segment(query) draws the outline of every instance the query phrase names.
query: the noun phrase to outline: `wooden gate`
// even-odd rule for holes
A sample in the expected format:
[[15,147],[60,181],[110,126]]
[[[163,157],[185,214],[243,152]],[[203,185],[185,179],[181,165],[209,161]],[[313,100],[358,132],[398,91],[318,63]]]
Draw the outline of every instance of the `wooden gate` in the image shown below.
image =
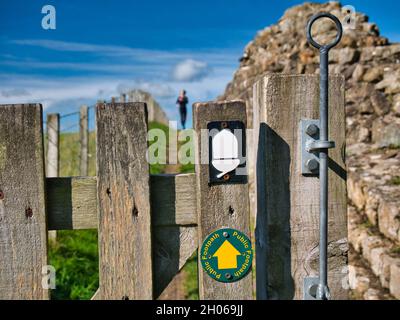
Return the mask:
[[[257,174],[248,176],[257,186],[257,213],[249,213],[249,184],[232,184],[208,185],[208,164],[196,164],[196,174],[150,175],[147,159],[147,112],[145,103],[120,103],[98,104],[96,108],[97,150],[97,177],[45,177],[42,118],[41,104],[6,105],[0,106],[0,299],[47,299],[49,294],[42,284],[43,279],[42,268],[47,265],[47,238],[49,230],[98,229],[99,249],[99,288],[93,299],[156,299],[196,250],[210,232],[223,227],[238,229],[255,240],[257,281],[255,287],[252,274],[235,283],[223,283],[214,281],[199,268],[199,290],[201,299],[252,299],[256,297],[260,299],[301,299],[304,276],[315,275],[318,250],[318,202],[317,195],[318,179],[303,178],[299,172],[298,143],[298,123],[302,117],[318,118],[318,78],[313,76],[268,76],[255,85],[253,111],[253,124],[247,122],[246,104],[241,101],[198,103],[194,105],[194,128],[198,134],[211,121],[242,121],[249,128],[254,126],[253,133],[247,144],[257,156],[251,160]],[[340,147],[331,153],[330,180],[330,278],[333,298],[346,298],[347,289],[343,282],[346,277],[347,251],[345,170]],[[344,146],[344,80],[333,76],[331,94],[331,135],[339,146]],[[196,159],[208,154],[208,147],[196,139]],[[251,231],[255,222],[257,226],[254,238]]]

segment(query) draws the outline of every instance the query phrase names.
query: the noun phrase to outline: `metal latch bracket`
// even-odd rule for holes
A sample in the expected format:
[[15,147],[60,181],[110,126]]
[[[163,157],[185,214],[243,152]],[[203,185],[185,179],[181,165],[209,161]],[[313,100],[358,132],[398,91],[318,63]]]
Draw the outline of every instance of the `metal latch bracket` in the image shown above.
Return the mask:
[[306,277],[305,279],[304,277],[303,292],[303,300],[317,300],[317,291],[319,283],[319,278],[317,277]]
[[319,151],[322,149],[330,149],[335,147],[335,142],[331,141],[320,141],[319,120],[307,119],[302,119],[300,122],[301,151],[301,173],[306,176],[314,177],[319,175]]

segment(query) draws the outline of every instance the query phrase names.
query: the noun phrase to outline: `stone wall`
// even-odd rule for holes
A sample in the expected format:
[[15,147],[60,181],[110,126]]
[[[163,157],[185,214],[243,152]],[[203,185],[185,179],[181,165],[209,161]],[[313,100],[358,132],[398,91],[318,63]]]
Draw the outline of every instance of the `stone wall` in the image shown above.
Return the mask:
[[168,126],[168,118],[166,114],[156,100],[152,97],[150,93],[141,90],[135,89],[131,90],[125,94],[127,102],[144,102],[147,104],[148,112],[148,122],[157,122]]
[[[375,290],[378,295],[388,293],[400,300],[400,180],[398,176],[400,165],[400,154],[399,150],[383,149],[371,150],[370,146],[363,144],[352,145],[349,151],[349,163],[348,190],[350,203],[348,211],[349,219],[349,242],[356,253],[367,262],[373,274],[379,281],[380,286]],[[366,287],[365,282],[361,286],[353,268],[350,273],[352,274],[351,283],[356,292],[363,294]]]

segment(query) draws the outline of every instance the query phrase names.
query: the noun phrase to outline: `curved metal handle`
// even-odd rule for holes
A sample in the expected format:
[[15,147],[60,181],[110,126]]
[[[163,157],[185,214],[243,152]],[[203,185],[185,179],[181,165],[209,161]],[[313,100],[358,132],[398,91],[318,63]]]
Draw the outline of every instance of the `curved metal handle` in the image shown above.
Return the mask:
[[[343,30],[342,25],[339,19],[335,16],[331,14],[326,12],[322,12],[312,16],[308,22],[306,32],[308,41],[311,45],[320,50],[322,49],[329,50],[334,47],[339,43],[341,39],[343,34]],[[322,45],[316,42],[313,38],[311,34],[313,24],[318,20],[322,18],[328,18],[332,20],[335,24],[337,29],[337,34],[335,39],[332,43],[324,45]]]

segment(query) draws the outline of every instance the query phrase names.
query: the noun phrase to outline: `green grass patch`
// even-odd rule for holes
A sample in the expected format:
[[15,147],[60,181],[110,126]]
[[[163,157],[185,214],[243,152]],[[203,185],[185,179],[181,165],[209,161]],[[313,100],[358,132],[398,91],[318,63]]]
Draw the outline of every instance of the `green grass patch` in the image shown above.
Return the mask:
[[400,149],[400,145],[394,144],[390,144],[388,147],[388,149],[392,150],[396,150]]
[[49,245],[49,264],[55,267],[56,271],[56,289],[51,291],[51,298],[56,300],[71,299],[90,299],[94,294],[98,288],[98,257],[97,230],[79,230],[74,231],[57,231],[57,242]]
[[360,227],[367,229],[371,229],[376,227],[367,219],[365,219],[360,225]]
[[400,176],[395,176],[397,177],[392,177],[392,179],[388,182],[392,185],[400,185]]
[[183,269],[183,270],[186,274],[186,281],[184,285],[186,293],[186,299],[191,300],[198,300],[199,298],[198,283],[198,275],[197,252],[195,252],[192,257],[188,260]]
[[391,248],[390,252],[391,254],[400,255],[400,246],[393,246],[395,247]]

